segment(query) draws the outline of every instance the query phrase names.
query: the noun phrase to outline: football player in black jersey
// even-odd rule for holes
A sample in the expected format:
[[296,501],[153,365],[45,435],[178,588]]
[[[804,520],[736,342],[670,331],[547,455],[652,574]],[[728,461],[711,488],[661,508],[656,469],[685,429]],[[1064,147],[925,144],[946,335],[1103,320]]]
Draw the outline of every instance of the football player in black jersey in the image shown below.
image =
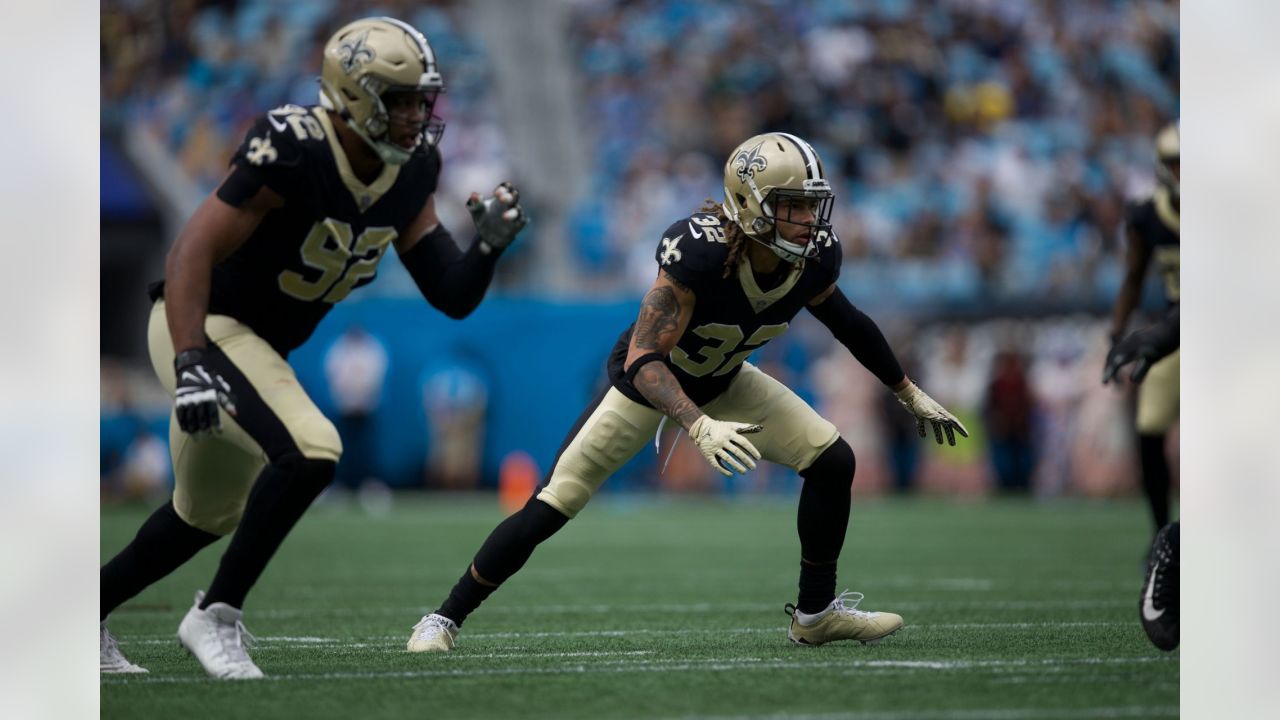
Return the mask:
[[[1159,529],[1149,551],[1142,592],[1139,599],[1140,621],[1151,642],[1162,650],[1171,651],[1179,645],[1180,619],[1179,584],[1180,574],[1180,524],[1175,521]],[[1149,327],[1135,332],[1117,342],[1104,367],[1103,383],[1111,381],[1125,364],[1133,363],[1130,380],[1140,384],[1154,366],[1177,350],[1180,344],[1180,310],[1176,304],[1160,321]]]
[[[1179,249],[1180,245],[1179,222],[1179,131],[1176,123],[1163,128],[1156,139],[1158,187],[1150,198],[1129,207],[1126,214],[1127,237],[1126,274],[1112,312],[1111,333],[1112,346],[1106,364],[1111,365],[1129,318],[1138,304],[1146,271],[1153,262],[1161,278],[1167,305],[1174,308],[1179,302]],[[1136,427],[1138,433],[1143,487],[1149,503],[1155,530],[1163,529],[1170,521],[1169,503],[1171,476],[1165,449],[1167,433],[1178,419],[1180,354],[1175,351],[1151,367],[1144,382],[1138,388]]]
[[906,377],[875,322],[850,304],[837,285],[842,250],[829,221],[834,199],[822,163],[810,144],[792,135],[774,132],[750,138],[731,154],[724,169],[725,199],[669,226],[657,248],[658,277],[644,298],[637,321],[621,335],[607,364],[611,382],[584,412],[564,443],[540,492],[493,531],[440,608],[417,623],[407,647],[411,651],[446,651],[453,648],[459,624],[490,594],[525,564],[535,548],[581,511],[601,484],[646,444],[665,416],[679,423],[714,468],[726,475],[750,470],[761,458],[793,468],[804,480],[797,516],[802,553],[797,606],[786,605],[792,619],[788,637],[799,644],[817,645],[836,640],[876,641],[902,627],[899,615],[855,610],[860,593],[836,595],[836,565],[848,523],[855,454],[833,426],[788,388],[745,361],[751,353],[783,333],[800,310],[807,309],[900,399],[917,420],[922,438],[929,423],[938,442],[968,435],[961,424]]
[[369,18],[342,27],[325,45],[319,106],[285,106],[270,111],[253,126],[233,158],[228,176],[189,219],[167,256],[164,282],[153,287],[149,339],[151,358],[161,382],[176,396],[169,434],[176,479],[174,497],[147,520],[129,545],[101,568],[101,671],[143,672],[123,657],[104,623],[111,610],[178,567],[222,535],[234,534],[207,593],[200,593],[178,629],[179,640],[215,678],[255,678],[263,675],[244,650],[241,610],[245,596],[296,521],[332,479],[341,451],[340,436],[303,390],[285,358],[308,338],[322,318],[355,288],[373,281],[382,255],[393,245],[428,302],[455,319],[467,316],[484,297],[498,257],[526,223],[515,188],[504,182],[488,200],[473,193],[467,205],[476,226],[476,238],[463,252],[437,218],[434,196],[442,164],[438,143],[443,126],[432,110],[444,86],[431,45],[415,28],[392,18]]

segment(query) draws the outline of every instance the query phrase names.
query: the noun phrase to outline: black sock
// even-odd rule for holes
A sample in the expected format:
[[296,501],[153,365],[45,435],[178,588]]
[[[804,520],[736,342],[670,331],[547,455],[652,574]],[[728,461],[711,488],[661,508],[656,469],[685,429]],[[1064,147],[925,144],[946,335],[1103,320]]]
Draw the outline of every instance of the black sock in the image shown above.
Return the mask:
[[335,461],[307,459],[300,455],[291,454],[274,461],[263,470],[250,493],[243,516],[201,606],[206,609],[211,603],[222,602],[236,608],[242,608],[246,596],[284,539],[312,502],[333,479],[336,466]]
[[800,473],[804,480],[797,515],[797,527],[801,543],[802,558],[797,607],[807,614],[819,612],[835,598],[836,565],[844,540],[850,512],[850,488],[856,465],[853,452],[849,445],[841,438],[819,456],[812,465]]
[[1170,471],[1165,450],[1166,435],[1139,434],[1142,485],[1148,501],[1156,532],[1169,523]]
[[467,616],[472,612],[497,589],[497,585],[483,585],[472,576],[472,570],[469,565],[465,572],[452,589],[449,595],[436,613],[452,620],[460,626]]
[[569,518],[535,497],[529,500],[521,510],[507,518],[492,531],[475,557],[473,565],[479,575],[492,585],[488,587],[475,580],[469,567],[437,612],[459,625],[500,585],[517,572],[527,561],[538,544],[552,536],[567,523]]
[[809,614],[818,613],[827,607],[835,597],[837,563],[833,561],[824,563],[811,563],[802,559],[799,581],[799,592],[797,607],[800,611]]
[[104,620],[117,607],[186,562],[200,550],[217,540],[219,536],[203,531],[188,524],[179,517],[170,501],[155,511],[143,524],[132,541],[100,569],[100,619]]

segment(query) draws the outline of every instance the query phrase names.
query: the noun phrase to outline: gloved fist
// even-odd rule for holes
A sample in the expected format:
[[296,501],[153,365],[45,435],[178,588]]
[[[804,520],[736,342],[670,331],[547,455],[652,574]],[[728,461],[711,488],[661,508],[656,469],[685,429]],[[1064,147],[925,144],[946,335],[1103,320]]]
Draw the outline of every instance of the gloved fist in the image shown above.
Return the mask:
[[1138,360],[1130,374],[1130,379],[1134,382],[1140,382],[1145,375],[1151,363],[1144,359],[1140,359],[1132,343],[1126,344],[1124,340],[1114,338],[1106,357],[1103,370],[1102,381],[1103,385],[1116,381],[1116,377],[1120,369],[1131,362]]
[[508,182],[503,182],[495,190],[493,196],[482,200],[478,193],[472,193],[466,204],[467,209],[472,217],[480,244],[480,249],[487,254],[495,250],[501,251],[511,244],[518,233],[527,224],[528,219],[519,203],[519,191]]
[[717,470],[727,477],[732,476],[734,469],[741,474],[756,467],[756,460],[761,458],[761,454],[745,436],[763,430],[763,426],[727,421],[717,421],[703,414],[689,429],[689,434],[704,456]]
[[926,422],[931,423],[937,444],[942,444],[944,430],[948,442],[952,447],[956,444],[955,435],[956,431],[963,437],[970,437],[967,431],[958,419],[916,386],[913,382],[908,381],[907,387],[894,392],[897,399],[917,420],[917,430],[920,437],[926,437]]
[[218,407],[222,408],[235,417],[236,410],[230,386],[219,374],[210,371],[206,368],[203,350],[191,349],[179,353],[175,358],[176,389],[175,412],[180,427],[185,433],[196,434],[219,430],[221,425]]

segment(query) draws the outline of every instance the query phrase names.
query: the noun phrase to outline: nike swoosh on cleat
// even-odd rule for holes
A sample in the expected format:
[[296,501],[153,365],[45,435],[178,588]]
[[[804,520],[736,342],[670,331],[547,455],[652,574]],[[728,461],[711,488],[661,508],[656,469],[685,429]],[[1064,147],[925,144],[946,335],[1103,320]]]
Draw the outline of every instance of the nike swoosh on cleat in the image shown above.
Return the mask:
[[1154,591],[1154,586],[1159,566],[1159,561],[1153,567],[1148,582],[1141,611],[1143,618],[1147,621],[1152,622],[1156,621],[1164,614],[1165,610],[1156,608],[1153,603]]

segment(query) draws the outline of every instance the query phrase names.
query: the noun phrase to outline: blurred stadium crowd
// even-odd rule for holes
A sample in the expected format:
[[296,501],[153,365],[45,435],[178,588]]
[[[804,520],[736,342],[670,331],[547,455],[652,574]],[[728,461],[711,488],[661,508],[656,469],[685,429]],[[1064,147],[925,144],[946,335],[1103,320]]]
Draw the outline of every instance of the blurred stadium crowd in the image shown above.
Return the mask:
[[[718,193],[723,157],[742,137],[783,126],[815,143],[838,182],[837,228],[846,248],[850,292],[861,302],[930,303],[1007,297],[1110,298],[1118,284],[1116,248],[1123,201],[1151,189],[1152,137],[1178,111],[1177,3],[1094,0],[1028,2],[998,0],[692,3],[679,0],[643,0],[635,2],[571,2],[566,37],[579,70],[579,113],[593,142],[590,193],[576,200],[572,243],[595,278],[639,288],[648,284],[650,247],[668,223]],[[342,19],[379,11],[404,18],[423,30],[441,56],[449,87],[441,109],[449,124],[442,147],[451,176],[467,177],[469,166],[503,164],[505,152],[484,51],[464,17],[464,3],[248,0],[205,3],[105,2],[102,16],[103,124],[142,121],[160,135],[187,172],[212,188],[252,117],[283,102],[314,103],[322,42]]]
[[[836,227],[844,246],[843,289],[880,321],[914,378],[979,432],[966,451],[946,457],[905,442],[898,410],[844,352],[803,324],[759,360],[816,401],[859,449],[860,482],[872,488],[905,487],[922,477],[948,490],[1033,487],[1049,495],[1068,490],[1107,493],[1134,483],[1125,398],[1098,385],[1105,335],[1100,316],[1116,293],[1121,275],[1123,205],[1154,187],[1152,137],[1178,110],[1178,5],[1164,0],[921,0],[686,2],[675,0],[564,0],[563,39],[575,71],[576,114],[588,147],[589,190],[569,200],[568,245],[579,257],[580,287],[592,294],[636,299],[653,278],[653,249],[665,226],[720,193],[722,159],[743,137],[783,128],[808,138],[822,154],[837,190]],[[178,166],[205,191],[216,185],[247,126],[264,110],[286,102],[314,104],[321,48],[334,27],[368,13],[398,16],[424,31],[440,58],[448,89],[438,110],[446,120],[444,201],[460,207],[477,179],[511,165],[503,124],[523,121],[500,113],[494,98],[495,72],[465,3],[341,0],[290,3],[267,0],[105,0],[101,8],[102,122],[104,136],[138,123],[160,140]],[[113,360],[104,357],[104,416],[137,405]],[[679,452],[664,483],[681,482]],[[603,354],[613,336],[594,339]]]

